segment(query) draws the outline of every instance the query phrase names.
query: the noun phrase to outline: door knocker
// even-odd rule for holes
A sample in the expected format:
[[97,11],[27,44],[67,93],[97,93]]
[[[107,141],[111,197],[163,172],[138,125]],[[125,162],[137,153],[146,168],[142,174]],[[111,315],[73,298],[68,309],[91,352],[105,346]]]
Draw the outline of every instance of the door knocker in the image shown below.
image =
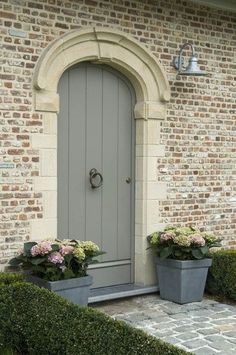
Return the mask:
[[100,173],[96,170],[98,169],[92,168],[89,173],[90,177],[89,179],[91,187],[94,189],[101,187],[103,184],[103,178],[101,174],[102,173]]

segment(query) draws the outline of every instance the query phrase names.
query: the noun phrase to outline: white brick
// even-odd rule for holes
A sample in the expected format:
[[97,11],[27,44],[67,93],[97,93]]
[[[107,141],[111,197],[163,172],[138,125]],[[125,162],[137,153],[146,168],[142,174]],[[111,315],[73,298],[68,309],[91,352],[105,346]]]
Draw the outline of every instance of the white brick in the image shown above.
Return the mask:
[[167,190],[166,183],[156,182],[147,182],[147,199],[150,200],[159,200],[166,199],[167,197]]
[[154,157],[150,157],[146,158],[147,160],[147,181],[156,181],[157,177],[157,159]]
[[43,214],[44,218],[49,219],[58,217],[57,216],[57,192],[55,191],[46,191],[44,192],[43,193]]
[[42,149],[40,152],[40,166],[41,176],[49,176],[53,177],[57,176],[57,153],[56,149]]
[[56,149],[57,145],[57,136],[55,135],[47,134],[49,135],[43,134],[33,134],[31,138],[31,140],[32,148],[37,149],[43,148],[42,149],[52,148]]
[[148,144],[155,145],[155,144],[159,144],[160,140],[160,123],[159,121],[150,119],[149,121],[148,119]]
[[48,219],[42,218],[44,219],[32,220],[31,223],[31,232],[32,240],[40,240],[49,238],[56,239],[57,237],[57,219]]
[[151,224],[155,224],[159,222],[159,205],[158,201],[154,200],[148,200],[147,203],[147,224],[149,225]]
[[43,116],[43,124],[44,134],[48,134],[55,135],[57,134],[57,114],[55,113],[44,113]]
[[150,157],[160,157],[165,156],[165,146],[163,145],[148,145],[147,148],[147,156]]
[[57,178],[55,177],[36,177],[34,180],[34,188],[36,192],[47,191],[56,191],[57,189]]

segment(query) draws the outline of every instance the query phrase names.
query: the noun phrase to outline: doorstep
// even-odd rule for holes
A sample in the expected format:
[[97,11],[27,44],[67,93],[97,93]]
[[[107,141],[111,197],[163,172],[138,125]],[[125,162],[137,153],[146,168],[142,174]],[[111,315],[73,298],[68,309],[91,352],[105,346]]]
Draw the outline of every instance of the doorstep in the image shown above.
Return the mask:
[[91,289],[88,301],[88,303],[95,303],[104,301],[117,299],[135,296],[148,294],[155,293],[160,290],[158,286],[141,286],[133,284],[127,284],[125,285],[121,285],[106,287]]

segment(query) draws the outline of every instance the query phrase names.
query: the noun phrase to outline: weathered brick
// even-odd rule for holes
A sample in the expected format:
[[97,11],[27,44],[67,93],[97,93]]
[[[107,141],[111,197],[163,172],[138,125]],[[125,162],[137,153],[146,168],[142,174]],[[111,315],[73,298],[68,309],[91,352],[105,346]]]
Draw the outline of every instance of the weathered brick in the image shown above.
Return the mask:
[[[236,66],[235,62],[236,44],[236,13],[206,6],[184,0],[146,1],[127,0],[123,1],[113,0],[102,1],[90,0],[66,2],[62,1],[42,0],[35,1],[5,0],[0,12],[3,54],[0,60],[2,70],[0,76],[1,83],[0,92],[0,155],[1,159],[0,179],[8,179],[2,183],[0,212],[14,221],[1,223],[1,238],[6,238],[12,233],[8,243],[13,246],[18,235],[22,234],[22,240],[29,240],[29,222],[31,218],[42,218],[44,211],[38,208],[42,202],[42,193],[32,191],[32,177],[39,174],[39,151],[33,149],[30,144],[33,135],[43,133],[44,128],[42,115],[34,111],[32,96],[32,79],[36,64],[44,48],[51,42],[67,31],[95,25],[116,28],[129,34],[148,47],[161,63],[167,75],[171,89],[171,100],[167,107],[167,119],[162,122],[160,135],[161,145],[165,147],[164,156],[157,160],[157,181],[167,183],[167,199],[160,202],[159,211],[160,222],[168,224],[193,224],[216,232],[224,238],[226,247],[235,247],[235,232],[236,220],[235,216],[236,196],[235,176],[236,150],[236,103]],[[195,45],[201,67],[211,74],[206,78],[177,76],[171,64],[181,45],[189,40]],[[185,62],[190,53],[188,49],[184,54]],[[4,264],[9,259],[4,257],[0,262]],[[22,179],[15,183],[16,179]]]
[[0,18],[5,18],[14,19],[15,21],[16,18],[16,14],[2,11],[0,11]]

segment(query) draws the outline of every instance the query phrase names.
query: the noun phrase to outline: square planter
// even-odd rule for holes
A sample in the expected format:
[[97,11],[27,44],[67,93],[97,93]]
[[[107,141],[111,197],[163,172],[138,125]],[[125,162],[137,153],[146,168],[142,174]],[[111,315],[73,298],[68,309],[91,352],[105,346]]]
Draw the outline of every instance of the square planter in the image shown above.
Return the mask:
[[160,290],[160,294],[161,298],[167,300],[175,302],[181,304],[193,302],[197,302],[202,300],[207,276],[208,270],[212,263],[212,259],[191,260],[183,261],[170,259],[166,259],[156,258],[157,268],[157,272]]
[[67,279],[68,280],[51,281],[47,281],[38,277],[28,274],[26,277],[26,281],[31,282],[35,284],[40,287],[42,287],[54,292],[69,301],[79,305],[87,305],[88,303],[89,292],[93,279],[90,275],[83,277]]

